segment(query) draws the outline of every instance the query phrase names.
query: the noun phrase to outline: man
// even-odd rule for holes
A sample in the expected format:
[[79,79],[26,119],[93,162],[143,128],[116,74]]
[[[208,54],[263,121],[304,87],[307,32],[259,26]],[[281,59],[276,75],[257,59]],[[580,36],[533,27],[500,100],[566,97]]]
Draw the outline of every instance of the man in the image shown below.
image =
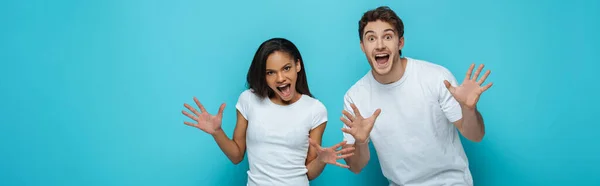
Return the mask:
[[346,124],[342,130],[348,143],[345,147],[355,147],[355,155],[345,159],[351,171],[358,174],[371,158],[367,142],[372,142],[379,158],[383,174],[389,181],[391,185],[473,185],[467,159],[457,131],[469,140],[477,142],[481,141],[485,133],[483,119],[476,106],[481,94],[493,85],[491,83],[482,86],[490,72],[489,70],[477,81],[484,65],[479,66],[472,78],[471,74],[475,65],[471,65],[460,87],[451,72],[442,66],[425,61],[400,56],[404,43],[404,28],[402,20],[389,7],[380,7],[365,13],[359,22],[360,45],[372,69],[350,88],[345,94],[343,115],[340,119]]

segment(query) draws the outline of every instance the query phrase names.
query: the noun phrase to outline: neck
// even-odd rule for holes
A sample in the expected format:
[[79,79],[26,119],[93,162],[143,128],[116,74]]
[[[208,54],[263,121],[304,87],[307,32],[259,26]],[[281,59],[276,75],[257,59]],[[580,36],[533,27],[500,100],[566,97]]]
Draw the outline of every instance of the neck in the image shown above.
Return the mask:
[[384,75],[377,74],[375,71],[371,71],[376,81],[382,84],[390,84],[399,81],[402,77],[405,72],[406,69],[407,59],[398,57],[393,63],[390,72]]
[[274,103],[278,105],[290,105],[294,103],[300,99],[302,95],[297,91],[296,91],[294,96],[291,100],[287,101],[286,101],[282,99],[277,95],[274,96],[269,99]]

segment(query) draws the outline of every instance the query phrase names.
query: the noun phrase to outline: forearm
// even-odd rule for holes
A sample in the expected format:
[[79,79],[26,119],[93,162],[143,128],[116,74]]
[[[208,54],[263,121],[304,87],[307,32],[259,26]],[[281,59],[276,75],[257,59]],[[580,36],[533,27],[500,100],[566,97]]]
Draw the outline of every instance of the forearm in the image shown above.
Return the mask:
[[347,164],[351,167],[349,169],[353,172],[357,174],[366,166],[370,158],[370,153],[369,149],[368,142],[359,143],[357,140],[353,146],[355,149],[354,155],[349,157],[345,159]]
[[232,163],[236,164],[240,163],[243,159],[243,152],[235,141],[231,139],[225,134],[223,130],[218,130],[213,136],[214,139],[220,148],[224,153],[232,162]]
[[470,140],[477,142],[481,141],[482,140],[485,133],[485,128],[482,116],[476,108],[472,109],[466,108],[462,108],[463,121],[461,126],[461,130],[463,135],[464,136]]
[[324,169],[326,165],[326,163],[320,161],[316,158],[314,159],[308,163],[306,167],[308,171],[307,172],[307,176],[309,180],[312,180],[316,178],[321,174]]

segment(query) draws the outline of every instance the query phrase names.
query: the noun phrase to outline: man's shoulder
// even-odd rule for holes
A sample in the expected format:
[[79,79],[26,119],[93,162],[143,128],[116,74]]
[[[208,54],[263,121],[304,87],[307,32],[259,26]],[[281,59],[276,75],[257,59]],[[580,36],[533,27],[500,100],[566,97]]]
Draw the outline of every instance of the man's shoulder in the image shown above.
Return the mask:
[[448,73],[449,71],[447,68],[439,64],[429,61],[420,59],[408,58],[407,59],[413,64],[414,64],[417,70],[422,71],[428,73],[432,73],[436,74],[443,73]]
[[354,97],[359,96],[365,93],[367,93],[370,88],[371,84],[371,79],[372,77],[371,70],[370,70],[365,74],[357,81],[346,91],[345,96],[346,97]]
[[449,69],[439,64],[429,61],[417,59],[409,59],[414,66],[413,70],[417,72],[416,74],[421,82],[425,82],[432,83],[437,86],[441,82],[444,80],[448,80],[454,83],[455,78]]

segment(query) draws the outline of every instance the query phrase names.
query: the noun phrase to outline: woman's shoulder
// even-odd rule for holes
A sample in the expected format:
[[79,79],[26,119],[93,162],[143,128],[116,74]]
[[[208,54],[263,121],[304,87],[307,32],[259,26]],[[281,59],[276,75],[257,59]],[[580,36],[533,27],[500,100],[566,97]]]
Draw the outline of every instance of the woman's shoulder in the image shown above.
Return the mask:
[[306,95],[303,95],[304,98],[302,98],[306,100],[304,101],[307,102],[311,107],[311,108],[315,109],[322,110],[326,111],[326,108],[324,104],[318,99],[317,98]]
[[247,102],[251,102],[260,101],[260,97],[257,95],[256,94],[253,89],[247,89],[243,91],[242,91],[239,96],[238,99],[240,101]]
[[248,96],[254,94],[254,90],[252,89],[246,89],[240,93],[240,96]]

